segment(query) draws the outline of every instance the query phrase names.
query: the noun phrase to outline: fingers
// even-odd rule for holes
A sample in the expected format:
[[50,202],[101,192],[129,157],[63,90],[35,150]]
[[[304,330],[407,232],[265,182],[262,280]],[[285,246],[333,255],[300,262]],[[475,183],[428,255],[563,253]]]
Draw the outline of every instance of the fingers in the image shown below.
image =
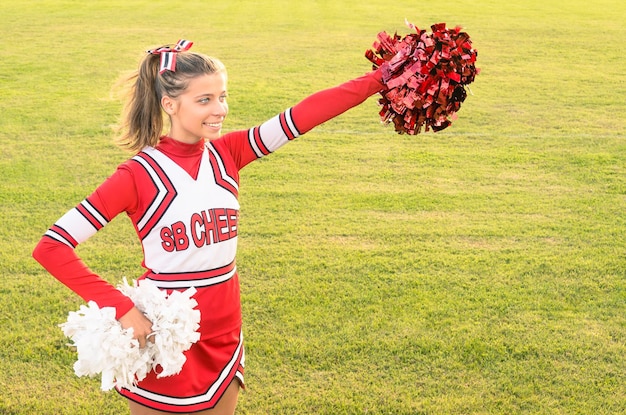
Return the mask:
[[152,341],[153,332],[152,323],[141,311],[134,307],[132,309],[119,319],[119,321],[124,329],[133,328],[133,336],[139,343],[139,347],[142,348],[146,347],[147,341]]
[[148,342],[153,343],[154,343],[154,338],[156,334],[154,331],[151,331],[150,333],[145,336],[141,338],[137,338],[137,339],[139,342],[139,347],[142,348],[146,347],[148,344]]
[[143,330],[138,332],[134,331],[134,337],[139,343],[139,348],[145,348],[149,342],[154,343],[154,337],[156,333],[152,329],[152,324],[146,317],[146,321],[150,324],[148,325],[143,325]]

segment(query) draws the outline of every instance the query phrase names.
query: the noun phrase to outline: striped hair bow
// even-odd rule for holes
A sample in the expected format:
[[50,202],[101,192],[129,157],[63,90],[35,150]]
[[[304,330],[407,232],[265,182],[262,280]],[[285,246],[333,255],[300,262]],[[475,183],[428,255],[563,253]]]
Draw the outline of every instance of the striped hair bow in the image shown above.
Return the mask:
[[187,40],[182,39],[177,42],[177,44],[172,48],[169,44],[158,48],[146,51],[149,54],[160,55],[160,64],[159,73],[161,74],[168,70],[174,72],[176,67],[176,55],[178,52],[185,51],[191,48],[193,42]]

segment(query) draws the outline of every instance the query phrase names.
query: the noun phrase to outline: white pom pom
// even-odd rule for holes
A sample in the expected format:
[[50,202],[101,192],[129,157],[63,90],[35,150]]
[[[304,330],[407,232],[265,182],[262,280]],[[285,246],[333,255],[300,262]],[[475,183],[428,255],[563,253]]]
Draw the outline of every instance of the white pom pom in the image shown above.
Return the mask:
[[132,328],[125,330],[115,318],[115,309],[110,307],[100,308],[92,301],[80,307],[78,311],[69,313],[67,322],[60,325],[65,335],[70,338],[77,350],[78,358],[74,365],[74,370],[77,376],[94,376],[101,373],[101,390],[110,390],[115,386],[129,388],[145,378],[151,370],[158,370],[157,377],[171,376],[180,372],[186,360],[184,352],[200,339],[198,331],[201,311],[194,309],[198,304],[192,297],[196,291],[193,287],[183,292],[173,291],[170,295],[147,281],[135,282],[130,286],[125,278],[118,288],[132,300],[137,308],[153,323],[153,332],[145,348],[140,348],[138,341],[133,338]]

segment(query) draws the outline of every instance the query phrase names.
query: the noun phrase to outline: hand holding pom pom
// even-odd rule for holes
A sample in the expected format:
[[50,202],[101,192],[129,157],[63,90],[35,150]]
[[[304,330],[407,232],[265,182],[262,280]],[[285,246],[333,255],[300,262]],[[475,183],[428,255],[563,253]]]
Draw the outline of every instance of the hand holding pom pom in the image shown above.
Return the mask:
[[147,343],[147,348],[151,350],[151,355],[155,363],[154,369],[159,371],[157,377],[168,376],[179,373],[186,359],[182,352],[188,350],[191,345],[199,340],[200,336],[198,332],[200,317],[200,311],[193,308],[198,304],[191,296],[196,292],[195,288],[190,288],[183,292],[173,291],[169,295],[152,284],[145,282],[138,286],[131,287],[124,280],[124,285],[120,286],[120,290],[130,297],[139,309],[143,311],[152,322],[154,335],[152,340]]
[[380,112],[381,120],[385,123],[393,122],[397,133],[414,135],[419,134],[423,126],[426,131],[440,131],[450,125],[466,96],[465,86],[472,82],[479,71],[475,66],[477,51],[473,49],[469,36],[458,27],[449,30],[443,22],[432,26],[432,33],[428,33],[407,22],[407,26],[415,31],[403,38],[396,34],[392,37],[385,32],[379,33],[372,50],[367,50],[365,55],[373,63],[375,68],[380,67],[384,83],[387,89],[381,93],[382,97],[379,101],[382,107]]
[[142,348],[146,346],[146,342],[150,339],[153,332],[152,327],[152,322],[136,307],[134,307],[118,320],[123,329],[133,330],[133,336],[139,343],[139,347]]
[[123,386],[133,385],[136,381],[144,379],[150,369],[150,357],[146,348],[140,348],[137,340],[133,338],[132,329],[123,329],[115,317],[115,309],[110,307],[100,309],[95,302],[90,301],[87,305],[82,305],[78,311],[69,313],[67,322],[61,325],[64,334],[72,340],[72,344],[77,350],[78,358],[74,365],[74,371],[77,376],[94,376],[98,374],[102,375],[101,390],[109,390],[117,384]]
[[73,366],[77,376],[94,376],[98,374],[102,375],[101,390],[109,390],[115,386],[129,388],[145,378],[150,371],[157,371],[157,377],[170,376],[179,373],[186,360],[184,352],[200,339],[199,331],[200,312],[194,308],[198,304],[192,297],[195,291],[192,287],[183,292],[174,291],[169,295],[152,284],[144,281],[131,286],[125,281],[117,288],[132,299],[136,306],[152,323],[152,333],[144,348],[134,337],[132,328],[126,330],[115,318],[115,309],[110,307],[99,309],[95,302],[90,302],[75,312],[70,312],[66,323],[60,325],[65,335],[71,339],[79,357]]

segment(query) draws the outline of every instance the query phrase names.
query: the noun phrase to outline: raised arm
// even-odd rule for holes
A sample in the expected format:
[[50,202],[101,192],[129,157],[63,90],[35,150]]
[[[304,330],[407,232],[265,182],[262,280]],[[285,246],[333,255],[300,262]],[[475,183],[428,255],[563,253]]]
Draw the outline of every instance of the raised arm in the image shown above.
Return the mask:
[[342,84],[315,93],[302,100],[294,106],[256,127],[227,134],[214,142],[217,147],[227,147],[239,170],[251,162],[275,151],[283,145],[327,121],[362,103],[369,97],[385,88],[380,70],[376,70]]
[[303,100],[292,108],[291,113],[294,123],[299,132],[302,134],[360,104],[372,95],[384,89],[382,82],[382,76],[380,71],[372,71],[362,76],[331,88],[320,91],[311,95]]

